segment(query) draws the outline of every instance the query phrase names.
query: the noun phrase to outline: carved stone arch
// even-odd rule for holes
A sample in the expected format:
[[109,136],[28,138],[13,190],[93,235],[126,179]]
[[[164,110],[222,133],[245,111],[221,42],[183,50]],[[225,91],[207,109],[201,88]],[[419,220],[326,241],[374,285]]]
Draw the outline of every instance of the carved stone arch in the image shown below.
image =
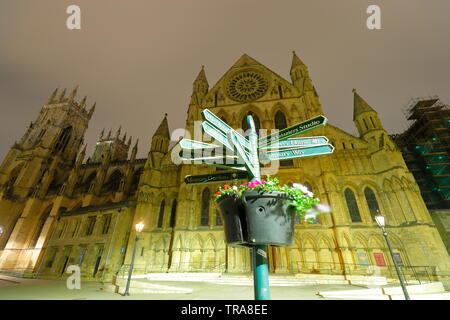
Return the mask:
[[345,181],[344,185],[342,189],[343,190],[349,188],[354,192],[356,196],[360,197],[363,193],[363,192],[360,187],[361,187],[361,184],[358,185],[358,184],[352,181]]
[[401,183],[404,189],[413,190],[412,183],[404,176],[402,176],[401,181]]
[[203,248],[203,241],[200,235],[198,234],[197,234],[191,239],[189,248],[192,250],[204,249]]
[[[302,247],[304,249],[311,248],[315,250],[317,250],[317,244],[316,240],[314,236],[307,232],[301,235]],[[311,246],[311,247],[307,245],[310,244]]]
[[401,191],[403,189],[402,186],[401,180],[398,177],[394,176],[392,178],[392,183],[393,191]]
[[289,120],[290,116],[290,112],[288,108],[283,103],[279,102],[278,102],[271,108],[270,113],[270,120],[275,120],[275,116],[279,110],[280,111],[284,114],[285,118],[286,117],[287,124],[289,127],[290,123]]
[[165,250],[166,248],[167,242],[166,244],[166,239],[164,237],[160,237],[157,241],[155,245],[155,250]]
[[210,232],[206,237],[205,241],[204,242],[204,248],[207,249],[215,249],[217,245],[217,242],[214,236]]
[[366,187],[368,187],[372,189],[375,193],[377,195],[379,195],[380,191],[381,191],[379,186],[375,182],[368,180],[364,180],[359,184],[358,189],[362,191],[363,194]]
[[183,248],[183,242],[184,242],[181,235],[179,235],[175,238],[173,246],[175,248],[179,248],[177,249]]
[[360,248],[359,246],[357,245],[362,245],[362,247],[361,248],[366,249],[368,248],[368,242],[365,236],[362,234],[358,232],[353,235],[353,244],[355,248]]
[[351,248],[353,244],[350,238],[350,235],[346,233],[342,233],[341,238],[341,243],[343,247]]
[[325,244],[327,248],[332,249],[335,247],[332,242],[330,238],[326,235],[322,234],[318,237],[317,242],[317,247],[320,248],[321,248],[321,243],[323,242]]
[[302,247],[302,241],[301,237],[299,233],[296,233],[294,237],[294,243],[297,248],[301,249]]
[[385,243],[381,237],[382,236],[376,235],[370,235],[368,239],[368,248],[371,249],[384,249],[385,247]]
[[389,180],[391,179],[385,178],[383,182],[383,190],[386,192],[391,192],[393,191],[392,182]]

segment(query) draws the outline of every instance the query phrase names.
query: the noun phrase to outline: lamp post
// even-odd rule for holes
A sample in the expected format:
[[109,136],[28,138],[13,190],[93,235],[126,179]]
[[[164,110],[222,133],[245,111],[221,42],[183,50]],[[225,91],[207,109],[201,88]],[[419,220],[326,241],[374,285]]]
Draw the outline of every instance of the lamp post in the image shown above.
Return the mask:
[[394,266],[400,282],[401,287],[403,291],[405,298],[405,300],[410,300],[409,294],[408,293],[404,282],[398,266],[393,254],[392,250],[386,229],[385,228],[385,217],[380,215],[379,215],[375,217],[375,219],[379,227],[382,229],[383,235],[386,241]]
[[129,290],[134,264],[135,255],[137,242],[138,240],[138,234],[143,230],[144,226],[145,225],[141,222],[135,225],[136,234],[135,239],[132,256],[130,265],[128,277],[126,287],[124,294],[124,296],[129,296]]

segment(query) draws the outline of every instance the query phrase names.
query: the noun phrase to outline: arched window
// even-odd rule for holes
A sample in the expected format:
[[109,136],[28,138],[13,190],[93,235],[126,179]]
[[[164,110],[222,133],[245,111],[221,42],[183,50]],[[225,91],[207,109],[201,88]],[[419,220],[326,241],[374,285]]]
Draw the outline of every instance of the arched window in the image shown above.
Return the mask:
[[160,205],[160,209],[158,218],[157,227],[160,228],[162,227],[163,223],[164,214],[165,206],[165,200],[162,200],[161,204]]
[[206,187],[203,191],[202,196],[202,201],[201,214],[200,225],[203,226],[208,226],[209,224],[209,218],[210,198],[210,190],[207,188]]
[[279,130],[283,129],[287,127],[287,123],[286,118],[283,112],[279,111],[278,111],[275,116],[275,128]]
[[70,139],[72,131],[72,127],[70,126],[62,130],[55,145],[55,150],[58,151],[64,151]]
[[380,214],[379,209],[379,207],[375,194],[371,188],[367,187],[366,187],[364,191],[364,193],[369,210],[371,216],[374,222],[375,220],[375,216],[379,215]]
[[170,226],[171,228],[175,227],[176,217],[177,200],[175,198],[172,203],[171,213],[170,220]]
[[121,183],[123,179],[123,175],[121,171],[119,170],[115,170],[110,176],[108,179],[107,183],[103,186],[103,191],[106,192],[113,191],[117,191],[121,185]]
[[347,188],[345,191],[345,197],[348,209],[352,222],[360,222],[362,221],[357,203],[356,198],[352,190],[351,190]]
[[[279,130],[285,129],[287,126],[287,121],[285,116],[283,112],[281,111],[277,111],[277,112],[275,115],[275,128]],[[280,165],[283,166],[293,166],[293,160],[291,159],[289,160],[284,160],[280,161]]]
[[221,226],[223,225],[220,213],[218,209],[216,209],[216,226]]
[[367,119],[363,119],[363,120],[366,130],[368,130],[368,126],[366,120]]
[[255,124],[256,131],[258,134],[261,127],[259,117],[251,111],[250,111],[243,117],[242,122],[242,129],[244,130],[244,134],[249,128],[247,121],[247,116],[250,115],[252,116]]

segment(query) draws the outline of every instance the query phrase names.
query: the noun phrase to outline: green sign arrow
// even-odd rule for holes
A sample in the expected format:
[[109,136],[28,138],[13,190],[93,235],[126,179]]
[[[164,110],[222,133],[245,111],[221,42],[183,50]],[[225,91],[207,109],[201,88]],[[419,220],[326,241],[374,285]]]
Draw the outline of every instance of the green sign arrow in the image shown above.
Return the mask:
[[186,149],[211,149],[220,148],[220,146],[215,145],[197,141],[188,139],[183,139],[179,142],[181,147],[181,148]]
[[293,149],[289,149],[281,151],[269,152],[261,154],[261,159],[268,160],[283,160],[321,155],[330,154],[334,151],[334,147],[328,143],[327,145],[323,145],[301,148]]
[[231,145],[233,145],[240,160],[243,161],[247,170],[251,172],[254,177],[255,175],[255,165],[252,161],[249,154],[245,151],[238,138],[235,131],[228,131],[228,141],[229,139]]
[[316,137],[298,138],[294,138],[283,140],[267,146],[260,148],[263,150],[277,149],[281,149],[301,147],[307,147],[319,145],[324,145],[328,143],[329,141],[326,137],[322,136],[314,136]]
[[232,147],[229,143],[227,139],[226,134],[223,133],[213,126],[208,122],[204,121],[202,124],[203,130],[210,136],[222,144],[229,149],[233,151]]
[[236,134],[237,138],[244,147],[249,150],[250,149],[250,145],[249,141],[233,129],[227,124],[224,122],[213,113],[207,109],[204,109],[201,114],[204,120],[211,124],[218,129],[225,135],[226,135],[228,131],[233,130]]
[[320,116],[310,119],[306,121],[284,129],[280,130],[278,133],[259,139],[258,143],[259,147],[263,147],[269,144],[275,143],[281,140],[284,140],[291,137],[296,136],[314,129],[320,126],[326,125],[327,121],[327,118],[321,115]]
[[197,184],[214,183],[224,181],[233,180],[248,179],[249,177],[248,173],[245,171],[238,171],[234,172],[228,172],[213,174],[186,176],[184,180],[186,184]]

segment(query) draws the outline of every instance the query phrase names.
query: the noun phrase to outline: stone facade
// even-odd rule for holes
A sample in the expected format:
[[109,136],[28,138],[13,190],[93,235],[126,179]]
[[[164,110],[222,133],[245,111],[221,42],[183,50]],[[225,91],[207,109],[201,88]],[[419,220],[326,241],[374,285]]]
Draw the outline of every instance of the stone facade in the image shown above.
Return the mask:
[[[125,270],[130,261],[135,239],[134,223],[143,222],[146,228],[138,236],[135,265],[135,273],[164,272],[247,272],[251,271],[250,249],[230,248],[225,244],[222,224],[217,207],[210,197],[218,185],[185,185],[184,176],[216,172],[215,168],[202,165],[175,164],[172,156],[180,150],[178,143],[170,147],[170,134],[166,116],[154,134],[147,159],[136,159],[137,144],[127,160],[128,144],[118,135],[101,136],[92,161],[83,164],[85,150],[77,156],[88,120],[84,114],[91,114],[70,98],[56,98],[56,92],[20,142],[15,144],[0,166],[0,224],[5,226],[0,242],[0,269],[26,269],[43,274],[57,276],[62,274],[67,265],[81,263],[84,278],[106,278]],[[269,247],[270,271],[280,273],[340,273],[344,270],[355,272],[370,265],[378,266],[382,270],[392,265],[383,237],[373,218],[378,213],[385,215],[388,231],[395,251],[405,266],[431,266],[442,272],[449,269],[450,262],[445,246],[421,197],[419,188],[404,162],[401,154],[384,129],[376,111],[354,90],[354,121],[360,136],[353,136],[330,124],[305,135],[327,136],[336,149],[331,155],[287,161],[264,167],[263,173],[271,173],[279,165],[277,176],[282,183],[304,182],[323,203],[332,206],[332,213],[320,216],[318,224],[307,224],[301,220],[296,224],[295,246],[284,248]],[[252,114],[258,127],[268,130],[280,129],[324,113],[306,66],[294,53],[290,75],[291,81],[286,80],[245,54],[210,88],[203,68],[194,82],[193,91],[187,112],[185,137],[197,139],[195,129],[206,107],[235,128],[241,128],[247,114]],[[54,109],[59,122],[50,135],[39,138],[36,126],[47,126],[46,109]],[[67,141],[60,137],[67,126],[77,128]],[[67,112],[80,113],[79,118],[66,116]],[[117,147],[105,148],[105,139]]]

